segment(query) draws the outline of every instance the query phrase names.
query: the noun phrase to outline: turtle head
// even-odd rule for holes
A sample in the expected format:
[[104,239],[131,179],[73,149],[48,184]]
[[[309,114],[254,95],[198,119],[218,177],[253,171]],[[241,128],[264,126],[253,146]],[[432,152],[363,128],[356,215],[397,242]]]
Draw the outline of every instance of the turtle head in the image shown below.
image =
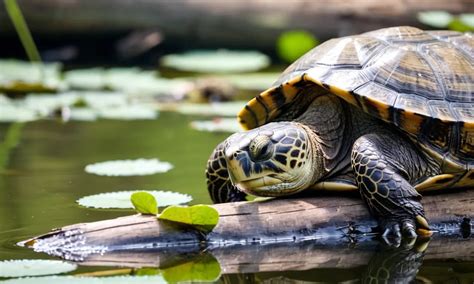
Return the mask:
[[310,130],[301,124],[293,122],[274,122],[249,131],[234,134],[225,141],[224,153],[230,179],[238,189],[249,194],[260,196],[280,196],[292,194],[307,188],[315,182],[322,174],[317,171],[322,168],[322,157],[320,157],[319,148],[310,138]]

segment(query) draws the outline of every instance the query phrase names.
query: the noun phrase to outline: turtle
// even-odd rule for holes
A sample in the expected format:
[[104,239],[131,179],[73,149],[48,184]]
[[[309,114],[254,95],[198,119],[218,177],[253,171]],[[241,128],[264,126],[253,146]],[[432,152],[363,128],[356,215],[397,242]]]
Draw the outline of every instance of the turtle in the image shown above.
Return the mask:
[[358,191],[377,221],[383,237],[394,243],[432,234],[421,202],[422,192],[470,187],[474,185],[474,40],[473,34],[452,31],[426,31],[409,26],[387,28],[329,40],[311,50],[288,67],[271,87],[250,100],[238,114],[238,120],[245,131],[233,134],[215,148],[208,161],[206,173],[207,185],[212,200],[217,203],[244,200],[247,195],[279,197],[294,194],[303,190]]

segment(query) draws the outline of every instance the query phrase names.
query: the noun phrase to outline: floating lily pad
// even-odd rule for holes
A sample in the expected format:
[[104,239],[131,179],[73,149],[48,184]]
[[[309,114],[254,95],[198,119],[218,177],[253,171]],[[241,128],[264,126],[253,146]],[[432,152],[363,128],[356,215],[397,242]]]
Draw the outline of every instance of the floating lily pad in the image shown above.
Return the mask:
[[193,51],[181,54],[172,54],[163,57],[161,62],[163,66],[185,71],[211,73],[244,72],[255,71],[269,66],[270,60],[268,56],[256,51],[241,51],[219,50],[214,51],[206,50],[202,50],[200,51]]
[[463,23],[468,26],[472,29],[474,29],[474,14],[463,14],[459,15],[459,20]]
[[13,105],[2,104],[0,107],[1,111],[0,112],[0,122],[23,122],[32,121],[40,118],[39,117],[38,115],[35,111],[28,109],[20,107],[22,106]]
[[109,119],[122,120],[152,120],[158,118],[158,113],[153,107],[144,105],[128,105],[130,106],[125,106],[114,108],[104,108],[99,110],[98,113],[101,118]]
[[59,109],[73,104],[78,98],[76,94],[67,93],[59,95],[39,93],[35,93],[27,96],[23,101],[19,101],[18,104],[23,106],[24,108],[35,111],[37,112],[39,116],[44,117],[49,115]]
[[64,85],[60,77],[61,64],[57,63],[33,63],[16,60],[0,60],[0,91],[11,92],[52,92],[64,88]]
[[62,261],[52,260],[29,260],[23,259],[21,260],[12,260],[0,261],[0,277],[19,277],[30,276],[47,275],[63,273],[69,272],[75,270],[78,266],[74,264]]
[[163,173],[169,171],[174,167],[170,163],[161,161],[158,159],[138,159],[134,160],[118,160],[102,162],[89,165],[85,166],[85,172],[105,176],[133,176],[150,175],[158,173]]
[[67,119],[65,117],[64,118],[65,114],[63,110],[63,119],[67,120],[71,120],[78,121],[93,121],[97,120],[98,116],[98,115],[97,111],[91,108],[69,108],[66,110],[68,117]]
[[251,73],[247,74],[241,74],[225,75],[221,77],[227,80],[235,87],[242,90],[261,91],[265,90],[271,86],[277,80],[281,73]]
[[206,232],[212,231],[212,230],[217,224],[219,220],[219,214],[216,209],[210,206],[206,205],[195,205],[190,207],[186,206],[171,206],[164,209],[162,213],[158,215],[158,219],[170,221],[183,224],[190,225],[196,228]]
[[207,120],[195,121],[191,122],[191,127],[197,130],[203,131],[214,132],[237,132],[242,131],[242,129],[239,124],[236,118],[216,118],[212,120]]
[[148,96],[175,95],[175,93],[182,93],[183,89],[186,90],[192,87],[192,83],[190,81],[182,79],[173,79],[159,78],[156,71],[148,71],[134,72],[128,69],[111,69],[106,72],[106,86],[110,89],[116,90],[134,96]]
[[77,89],[99,90],[104,89],[106,85],[105,82],[105,70],[102,68],[90,68],[88,69],[80,69],[67,71],[64,75],[64,79],[70,88]]
[[[82,206],[96,208],[116,208],[121,209],[130,208],[134,208],[134,207],[131,201],[131,195],[138,192],[143,192],[141,191],[120,191],[116,192],[104,193],[83,197],[77,200],[77,203]],[[146,191],[150,194],[154,196],[156,200],[158,200],[160,206],[166,206],[173,205],[184,204],[191,201],[192,199],[190,195],[175,192],[167,191]]]
[[132,283],[140,284],[144,284],[151,283],[149,284],[169,283],[160,275],[154,275],[152,276],[124,276],[102,277],[86,277],[64,276],[31,277],[25,278],[10,279],[0,282],[3,284],[65,284],[63,283],[72,284],[134,284]]
[[120,107],[130,105],[127,97],[124,93],[120,92],[92,91],[86,92],[72,92],[80,98],[84,100],[87,105],[93,108],[99,109],[103,109]]
[[417,15],[417,19],[422,23],[426,25],[438,28],[446,28],[454,18],[450,13],[443,11],[427,11],[425,12],[419,12]]
[[219,102],[207,104],[201,104],[185,103],[173,105],[160,105],[159,108],[160,110],[175,111],[183,114],[192,115],[218,116],[235,117],[238,112],[245,106],[246,102],[242,101],[237,101],[235,102]]

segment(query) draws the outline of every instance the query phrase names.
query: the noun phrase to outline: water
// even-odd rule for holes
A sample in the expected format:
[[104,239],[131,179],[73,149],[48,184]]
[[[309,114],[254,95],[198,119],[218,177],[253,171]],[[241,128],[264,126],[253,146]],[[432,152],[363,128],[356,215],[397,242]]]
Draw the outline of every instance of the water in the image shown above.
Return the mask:
[[[19,130],[21,134],[18,146],[8,151],[8,162],[0,174],[0,260],[13,259],[51,259],[51,257],[14,245],[18,241],[47,232],[51,229],[71,224],[101,220],[132,214],[132,210],[103,210],[84,208],[74,203],[78,198],[96,193],[126,190],[169,190],[190,194],[193,198],[192,204],[211,202],[205,189],[204,171],[207,159],[215,145],[228,135],[194,131],[188,125],[195,117],[163,112],[156,121],[122,121],[72,122],[42,121],[27,123]],[[474,283],[474,254],[468,241],[456,238],[451,240],[430,243],[425,254],[412,250],[390,250],[381,252],[380,246],[375,242],[364,245],[352,244],[348,241],[336,247],[316,245],[310,242],[304,242],[291,246],[280,244],[261,246],[239,246],[229,249],[216,249],[203,253],[190,252],[184,255],[184,262],[200,262],[205,257],[211,254],[220,262],[222,275],[219,282],[307,283],[321,281],[342,281],[355,282],[364,281],[375,275],[383,276],[384,267],[390,267],[392,277],[397,276],[402,283],[415,276],[418,282],[429,280],[434,282],[455,281],[459,283]],[[104,177],[85,173],[84,168],[87,164],[110,160],[137,158],[155,158],[172,163],[176,167],[167,173],[136,177]],[[150,266],[157,265],[157,259],[168,266],[183,262],[183,254],[179,251],[149,251],[140,253],[140,257]],[[74,274],[115,269],[111,267],[84,266],[69,274]],[[8,129],[13,126],[0,123],[0,141],[4,140]],[[125,275],[138,272],[125,269]]]

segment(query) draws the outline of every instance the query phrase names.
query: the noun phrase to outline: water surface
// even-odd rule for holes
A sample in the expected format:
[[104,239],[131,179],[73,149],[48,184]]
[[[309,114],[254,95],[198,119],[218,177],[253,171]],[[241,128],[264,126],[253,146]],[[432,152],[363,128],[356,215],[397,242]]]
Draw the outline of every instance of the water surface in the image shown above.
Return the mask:
[[[0,165],[0,260],[35,258],[48,259],[52,257],[15,246],[16,242],[47,231],[54,228],[76,223],[101,220],[132,214],[132,210],[104,210],[84,208],[74,203],[79,197],[98,193],[125,190],[169,190],[190,194],[193,198],[192,204],[211,202],[206,192],[204,173],[206,162],[213,148],[228,135],[195,131],[188,124],[197,117],[164,112],[155,121],[127,121],[105,120],[94,122],[78,122],[40,121],[27,123],[23,125],[0,124],[0,141],[4,141],[13,126],[21,133],[18,146],[7,151],[8,158],[4,165]],[[402,251],[390,251],[386,253],[377,253],[381,248],[377,245],[362,247],[348,243],[336,248],[322,248],[307,244],[296,247],[261,247],[216,252],[229,270],[231,274],[221,278],[221,282],[240,282],[297,283],[301,281],[342,281],[357,282],[367,279],[366,275],[374,263],[378,264],[395,260],[401,264],[414,265],[410,257],[421,263],[423,255],[409,254]],[[87,164],[103,161],[136,158],[155,158],[172,163],[175,167],[169,172],[147,176],[127,177],[105,177],[85,173],[84,168]],[[430,280],[435,282],[456,281],[463,283],[474,283],[474,256],[466,258],[464,251],[463,259],[431,259],[414,268],[418,271],[417,281]],[[295,256],[294,262],[268,263],[267,254],[274,254],[274,261],[283,261],[275,255]],[[323,265],[311,266],[307,261],[320,255],[331,255]],[[82,267],[70,274],[99,269],[88,267]],[[233,265],[238,269],[232,270],[226,265]],[[242,256],[241,262],[236,258]],[[235,264],[229,263],[235,259]]]

